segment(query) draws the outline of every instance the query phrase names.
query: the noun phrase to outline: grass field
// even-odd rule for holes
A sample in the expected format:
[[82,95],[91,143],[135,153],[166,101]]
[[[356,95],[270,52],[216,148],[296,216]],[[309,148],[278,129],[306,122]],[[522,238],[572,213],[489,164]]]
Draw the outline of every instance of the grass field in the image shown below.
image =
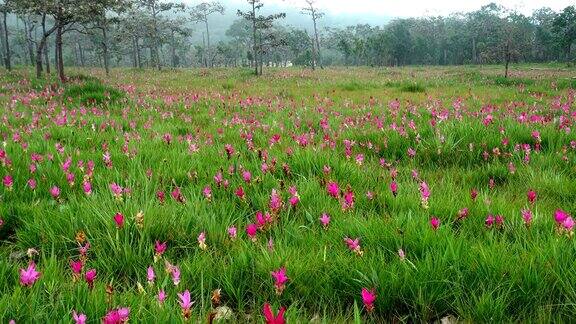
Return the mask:
[[[501,78],[502,67],[341,68],[316,71],[293,69],[268,70],[262,78],[253,77],[248,70],[232,69],[160,71],[114,70],[108,79],[101,70],[70,70],[71,80],[67,85],[32,78],[26,69],[0,73],[1,137],[0,158],[0,322],[32,323],[73,322],[73,313],[85,314],[89,323],[126,320],[128,307],[130,322],[206,322],[210,317],[230,322],[264,322],[263,305],[270,302],[274,311],[285,306],[287,323],[410,322],[458,321],[485,322],[570,322],[576,318],[576,242],[571,214],[576,216],[576,69],[558,65],[516,66],[510,79]],[[33,263],[40,274],[25,270]],[[194,304],[185,303],[187,289]],[[159,291],[167,294],[164,301],[158,300]]]

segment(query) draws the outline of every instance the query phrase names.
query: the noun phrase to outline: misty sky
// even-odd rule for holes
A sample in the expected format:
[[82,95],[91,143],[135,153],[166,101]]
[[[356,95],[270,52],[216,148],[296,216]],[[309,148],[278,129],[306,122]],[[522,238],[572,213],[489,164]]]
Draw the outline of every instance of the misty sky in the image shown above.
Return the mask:
[[[332,14],[367,14],[375,16],[378,15],[390,17],[405,17],[443,15],[447,15],[454,12],[464,12],[476,10],[482,6],[491,2],[497,3],[511,9],[515,9],[526,14],[531,14],[533,10],[546,6],[558,11],[570,5],[576,4],[575,0],[435,0],[326,0],[317,0],[318,6]],[[301,7],[304,0],[266,0],[265,3],[274,4],[290,7]],[[227,7],[241,8],[246,6],[246,0],[220,0]],[[183,0],[192,5],[206,0]]]

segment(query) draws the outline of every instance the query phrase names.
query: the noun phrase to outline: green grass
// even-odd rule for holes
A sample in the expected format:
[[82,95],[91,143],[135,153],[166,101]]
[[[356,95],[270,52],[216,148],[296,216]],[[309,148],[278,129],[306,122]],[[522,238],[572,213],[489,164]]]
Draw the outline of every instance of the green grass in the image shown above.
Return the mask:
[[[191,320],[204,322],[211,311],[211,291],[221,288],[222,302],[233,311],[231,322],[262,322],[261,307],[266,302],[287,307],[288,323],[309,322],[336,323],[433,322],[449,316],[465,322],[570,322],[576,315],[576,291],[575,238],[556,233],[553,214],[558,207],[576,215],[576,151],[570,146],[575,136],[559,128],[558,119],[574,114],[573,70],[559,65],[514,66],[510,80],[499,79],[503,68],[494,66],[323,69],[315,72],[296,69],[269,69],[262,78],[251,77],[246,69],[175,70],[169,71],[113,70],[108,80],[101,70],[70,69],[75,76],[68,84],[31,78],[28,70],[0,74],[0,103],[6,107],[0,129],[9,163],[0,163],[0,177],[13,176],[13,189],[0,188],[0,322],[71,322],[72,309],[86,314],[92,323],[98,322],[110,308],[131,307],[130,322],[183,322],[176,294],[188,289],[195,301]],[[255,212],[268,210],[272,189],[279,191],[285,204],[274,223],[253,242],[245,234],[246,225],[255,221]],[[82,279],[74,282],[68,261],[80,258],[75,235],[82,230],[91,245],[84,269],[96,269],[98,274],[92,291]],[[340,202],[326,194],[326,181],[337,181],[343,190],[349,185],[355,193],[355,207],[344,212]],[[40,253],[33,257],[42,276],[32,287],[21,287],[17,270],[27,265],[29,247]],[[270,272],[284,266],[290,279],[281,296],[276,295]],[[375,312],[367,314],[359,294],[363,287],[376,289]],[[412,169],[430,186],[429,208],[422,207],[418,181],[413,180]],[[176,287],[164,268],[164,259],[180,267],[182,279]],[[484,224],[487,214],[503,214],[505,227],[488,229]],[[350,251],[342,240],[347,236],[361,239],[362,258]],[[381,159],[397,170],[398,196],[390,193],[391,170],[381,164]],[[162,260],[154,262],[154,241],[169,243]],[[115,198],[110,189],[111,182],[130,189],[121,199]],[[544,123],[518,123],[521,114],[543,116]],[[521,209],[530,208],[535,216],[529,229],[522,222]],[[289,187],[295,186],[301,201],[295,208],[289,207]],[[117,230],[112,218],[118,211],[126,216],[126,226]],[[70,157],[74,183],[68,183],[62,164]],[[325,212],[331,215],[330,227],[325,231],[317,219]],[[169,195],[177,185],[187,201],[181,204]],[[154,285],[147,285],[146,270],[151,265],[157,273]],[[196,240],[200,232],[206,232],[208,249],[202,250]],[[534,206],[527,202],[526,192],[533,188],[539,196]],[[220,171],[230,186],[218,187],[213,178]],[[517,145],[532,145],[529,164]],[[232,224],[238,228],[238,240],[232,241],[226,233]],[[155,298],[160,288],[169,295],[162,307]],[[53,185],[62,189],[58,202],[48,192]],[[442,221],[437,232],[428,223],[433,215]],[[540,151],[535,151],[534,130],[541,132]],[[252,183],[244,183],[240,170],[251,171]],[[470,211],[464,221],[455,220],[462,207]],[[344,140],[353,142],[350,159],[346,157]],[[229,160],[223,147],[232,144],[236,152]],[[93,193],[85,195],[81,182],[90,181]],[[309,145],[299,146],[294,139],[305,134]],[[240,185],[247,194],[243,201],[234,194]],[[105,166],[103,154],[111,153],[112,168]],[[202,191],[207,185],[212,188],[211,199],[204,198]],[[95,161],[94,174],[87,172],[87,161]],[[482,123],[488,112],[495,119],[487,126]],[[34,191],[26,185],[31,177],[38,183]],[[272,135],[280,134],[280,142],[270,146]],[[156,196],[160,190],[167,196],[162,205]],[[42,162],[32,162],[33,152],[43,156]],[[469,196],[473,187],[479,192],[475,202]],[[406,155],[409,147],[417,151],[414,159]],[[144,222],[139,225],[135,217],[142,210]],[[398,249],[406,251],[406,261],[399,258]],[[365,158],[362,164],[355,162],[359,153]]]

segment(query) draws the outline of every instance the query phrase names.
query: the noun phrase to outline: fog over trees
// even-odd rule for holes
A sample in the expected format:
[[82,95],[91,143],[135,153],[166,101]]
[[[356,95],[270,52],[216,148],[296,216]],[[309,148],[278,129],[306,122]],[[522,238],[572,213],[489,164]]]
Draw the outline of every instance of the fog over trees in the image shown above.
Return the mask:
[[383,19],[380,23],[372,17],[365,17],[370,23],[355,24],[339,21],[322,11],[313,0],[302,0],[300,6],[285,12],[280,7],[268,4],[266,0],[246,0],[244,4],[232,6],[223,1],[181,3],[176,1],[148,0],[0,0],[0,59],[5,69],[25,65],[34,66],[38,78],[47,73],[56,73],[64,81],[66,77],[64,66],[101,67],[107,72],[113,67],[154,68],[215,67],[251,67],[259,75],[266,66],[300,66],[314,68],[328,66],[372,66],[502,64],[507,72],[509,63],[524,62],[573,62],[576,56],[576,10],[573,5],[557,12],[545,7],[534,11],[530,16],[493,4],[486,5],[475,11],[435,17],[397,18]]

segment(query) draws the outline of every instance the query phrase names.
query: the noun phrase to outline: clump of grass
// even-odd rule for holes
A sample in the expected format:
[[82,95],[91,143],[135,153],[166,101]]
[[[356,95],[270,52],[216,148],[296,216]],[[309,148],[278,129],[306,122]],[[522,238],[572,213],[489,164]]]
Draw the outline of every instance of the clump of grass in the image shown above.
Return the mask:
[[80,84],[75,84],[68,87],[65,89],[63,96],[66,100],[70,100],[75,103],[80,103],[85,105],[90,104],[94,104],[98,105],[105,104],[111,104],[120,100],[124,95],[121,91],[113,87],[104,84],[100,81],[92,78],[88,81]]
[[366,90],[372,87],[367,84],[363,83],[362,83],[355,80],[347,82],[343,83],[342,83],[338,85],[338,88],[345,91],[353,91]]
[[500,86],[507,86],[532,85],[536,82],[535,81],[531,79],[519,78],[513,78],[509,77],[507,78],[500,76],[496,76],[498,77],[494,77],[493,81],[495,85]]
[[235,84],[232,80],[228,80],[222,84],[222,88],[225,90],[233,90],[235,88]]
[[416,83],[411,83],[405,84],[400,87],[400,90],[403,92],[417,93],[421,93],[426,91],[426,88],[422,85],[418,83],[414,82]]

